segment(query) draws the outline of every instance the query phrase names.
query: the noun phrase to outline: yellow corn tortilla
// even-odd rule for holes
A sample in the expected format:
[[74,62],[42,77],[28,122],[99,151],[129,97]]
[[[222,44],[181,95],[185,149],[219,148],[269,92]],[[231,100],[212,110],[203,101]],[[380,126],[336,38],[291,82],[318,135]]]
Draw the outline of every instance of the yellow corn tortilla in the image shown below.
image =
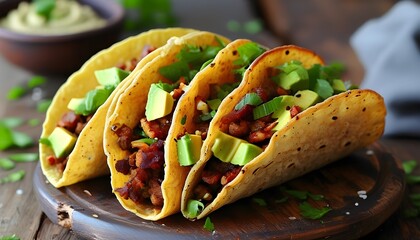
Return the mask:
[[[163,47],[159,55],[137,72],[134,80],[114,102],[115,106],[113,112],[108,112],[105,128],[104,137],[104,146],[105,152],[108,158],[107,162],[111,172],[111,184],[113,191],[124,186],[126,182],[130,180],[130,175],[125,175],[116,171],[115,166],[116,162],[129,156],[130,152],[122,150],[118,144],[118,136],[111,130],[124,124],[132,129],[140,123],[140,119],[145,117],[145,109],[147,101],[148,93],[151,84],[160,82],[173,83],[158,73],[158,71],[161,67],[169,65],[177,61],[176,55],[187,45],[200,46],[220,46],[219,40],[228,44],[229,40],[221,36],[207,32],[194,32],[179,38],[173,38],[169,40],[168,44]],[[164,166],[164,179],[161,185],[164,202],[162,208],[154,207],[151,203],[147,204],[137,204],[130,199],[124,199],[119,194],[114,192],[118,200],[125,209],[144,219],[151,220],[158,220],[180,211],[180,203],[181,193],[188,170],[180,166],[173,153],[167,150],[167,144],[165,144],[164,155],[165,161]],[[196,81],[194,77],[192,82]]]
[[172,119],[173,123],[170,128],[168,137],[167,148],[174,158],[178,159],[177,144],[176,139],[186,133],[190,133],[194,134],[197,129],[197,123],[195,119],[196,97],[201,97],[207,100],[210,95],[212,85],[222,86],[224,84],[229,84],[239,82],[236,78],[234,71],[238,67],[233,63],[240,58],[237,49],[241,46],[251,42],[250,40],[244,39],[239,39],[230,43],[223,49],[219,53],[213,61],[204,69],[195,76],[196,80],[189,85],[188,92],[183,95],[179,101],[174,111],[174,115]]
[[70,185],[88,179],[110,173],[106,163],[106,157],[103,150],[103,130],[107,111],[111,104],[113,98],[131,82],[135,74],[147,63],[159,54],[161,46],[165,45],[169,38],[176,36],[181,36],[196,30],[177,28],[169,28],[167,29],[156,29],[133,36],[115,44],[109,48],[101,51],[92,57],[76,72],[72,74],[56,93],[46,114],[46,118],[43,124],[43,130],[40,138],[46,138],[51,134],[64,113],[68,112],[67,105],[71,99],[84,97],[86,93],[99,85],[94,75],[94,71],[117,66],[134,58],[139,58],[144,47],[149,45],[158,49],[149,54],[138,63],[134,71],[122,82],[118,86],[104,104],[99,108],[80,134],[72,152],[68,157],[68,161],[64,172],[59,171],[55,165],[50,165],[47,160],[47,157],[54,154],[51,148],[43,144],[39,146],[41,166],[43,173],[54,187],[60,187]]
[[[223,206],[267,188],[280,184],[323,166],[343,157],[358,149],[368,145],[377,140],[383,134],[386,111],[383,99],[379,94],[370,90],[351,90],[331,97],[303,111],[289,121],[285,127],[274,133],[266,149],[258,156],[242,167],[241,172],[232,181],[225,185],[215,198],[204,209],[196,218],[200,219]],[[302,62],[304,67],[308,68],[317,63],[322,64],[322,59],[312,52],[308,50],[294,46],[282,46],[268,51],[255,60],[246,73],[241,85],[232,92],[220,106],[219,110],[210,125],[208,138],[204,141],[200,159],[193,167],[188,175],[183,191],[181,211],[187,217],[187,203],[193,196],[194,187],[199,183],[205,165],[212,155],[211,149],[220,130],[221,121],[222,117],[231,112],[244,95],[259,87],[268,88],[276,86],[270,78],[270,69],[295,59]]]

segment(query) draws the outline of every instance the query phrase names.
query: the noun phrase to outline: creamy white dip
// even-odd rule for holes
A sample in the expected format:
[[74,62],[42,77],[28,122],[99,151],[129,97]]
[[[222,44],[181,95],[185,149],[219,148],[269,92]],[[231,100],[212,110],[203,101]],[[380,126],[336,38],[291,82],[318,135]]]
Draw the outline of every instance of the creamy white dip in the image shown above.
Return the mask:
[[82,5],[76,1],[72,0],[57,0],[55,7],[52,11],[49,20],[44,16],[37,14],[34,3],[22,2],[20,3],[17,9],[10,11],[6,17],[0,21],[1,26],[20,33],[43,35],[61,35],[85,31],[100,27],[106,24],[106,21],[99,16],[87,5]]

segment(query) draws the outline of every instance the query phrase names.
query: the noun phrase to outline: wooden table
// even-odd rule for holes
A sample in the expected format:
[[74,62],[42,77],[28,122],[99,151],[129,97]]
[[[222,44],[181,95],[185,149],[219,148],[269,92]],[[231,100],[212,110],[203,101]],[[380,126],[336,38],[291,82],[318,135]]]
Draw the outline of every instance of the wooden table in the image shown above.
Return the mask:
[[[344,1],[341,5],[332,0],[326,1],[315,0],[310,2],[296,1],[262,1],[256,5],[243,1],[219,1],[192,3],[186,8],[187,1],[174,0],[174,9],[180,20],[179,25],[217,32],[232,38],[246,37],[260,42],[270,47],[276,46],[282,43],[293,43],[315,50],[328,61],[339,60],[346,64],[348,71],[347,75],[356,83],[360,83],[364,73],[361,65],[348,43],[348,38],[364,21],[381,15],[391,7],[394,2],[389,0],[385,1]],[[37,163],[20,163],[14,170],[22,169],[26,170],[26,176],[22,181],[0,185],[0,236],[16,234],[22,239],[81,239],[71,231],[52,223],[42,212],[36,199],[32,185],[33,172]],[[8,116],[15,116],[27,119],[37,118],[43,121],[44,116],[36,111],[36,105],[32,98],[34,94],[32,93],[17,101],[5,101],[5,95],[10,87],[25,83],[32,74],[10,65],[0,56],[0,118]],[[363,239],[412,239],[420,236],[420,218],[405,218],[403,212],[409,206],[408,192],[420,190],[418,186],[408,188],[403,202],[398,211],[375,231]],[[420,139],[397,138],[391,139],[382,138],[380,142],[399,160],[416,160],[420,165]],[[257,35],[252,35],[241,32],[232,32],[226,29],[226,21],[235,20],[242,23],[253,19],[257,16],[263,16],[266,21],[265,30]],[[55,91],[66,77],[50,78],[47,85],[42,86],[42,92],[46,98],[51,98]],[[33,127],[24,124],[18,129],[30,134],[35,140],[39,137],[41,130],[41,125]],[[0,152],[0,157],[4,157],[14,152],[38,152],[37,145],[29,149]],[[0,170],[0,177],[6,175],[5,170]],[[252,9],[261,9],[262,15]],[[419,168],[414,172],[420,174]],[[213,15],[217,10],[217,18]],[[190,11],[193,6],[196,10]]]

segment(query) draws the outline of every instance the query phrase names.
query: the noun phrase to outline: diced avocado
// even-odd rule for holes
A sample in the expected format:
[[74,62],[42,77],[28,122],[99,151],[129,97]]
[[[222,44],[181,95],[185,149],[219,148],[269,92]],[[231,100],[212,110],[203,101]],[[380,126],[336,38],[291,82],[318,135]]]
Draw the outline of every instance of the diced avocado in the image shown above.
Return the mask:
[[224,162],[230,162],[234,155],[237,149],[242,142],[246,142],[244,140],[237,138],[234,137],[222,132],[219,132],[211,149],[215,157],[219,159]]
[[178,160],[180,165],[183,166],[189,166],[194,164],[198,161],[200,157],[200,153],[202,144],[202,140],[201,136],[194,134],[187,134],[183,136],[177,141]]
[[254,108],[253,112],[253,116],[254,120],[267,116],[278,110],[280,106],[283,96],[278,96],[265,103],[262,104]]
[[72,133],[65,129],[60,127],[56,127],[48,138],[49,141],[54,152],[55,156],[59,158],[67,156],[72,150],[76,142],[77,138]]
[[109,85],[117,85],[129,75],[131,73],[128,71],[126,71],[116,67],[111,67],[113,68],[102,69],[104,70],[98,70],[94,72],[96,78],[99,83],[100,84],[104,86]]
[[259,147],[253,144],[246,142],[242,142],[238,147],[231,161],[232,164],[243,166],[252,160],[264,151]]
[[84,104],[85,98],[72,98],[69,103],[68,102],[67,108],[73,111],[76,111],[82,103],[83,104]]
[[286,90],[298,91],[299,90],[308,89],[309,87],[309,81],[308,72],[302,67],[303,68],[298,68],[291,72],[287,74],[285,73],[280,73],[279,78],[277,84],[281,87]]
[[290,110],[285,110],[281,112],[279,112],[276,122],[277,122],[277,125],[271,130],[273,131],[277,131],[283,128],[291,119],[291,117]]
[[292,106],[296,105],[295,102],[295,98],[292,96],[286,95],[282,95],[284,96],[280,96],[281,100],[281,101],[278,105],[277,110],[272,114],[272,118],[279,118],[279,116],[281,116],[284,111],[286,111],[290,110]]
[[346,87],[344,83],[341,79],[336,79],[332,80],[332,87],[334,91],[334,94],[338,94],[339,93],[344,92],[346,91]]
[[319,95],[315,92],[310,90],[300,90],[302,91],[298,91],[294,96],[294,99],[295,105],[299,106],[302,110],[304,110],[311,106],[312,106],[321,101],[321,99]]
[[152,84],[149,91],[148,96],[148,100],[146,106],[146,110],[145,114],[148,121],[156,120],[157,119],[165,116],[171,113],[174,104],[174,100],[170,94],[156,85]]

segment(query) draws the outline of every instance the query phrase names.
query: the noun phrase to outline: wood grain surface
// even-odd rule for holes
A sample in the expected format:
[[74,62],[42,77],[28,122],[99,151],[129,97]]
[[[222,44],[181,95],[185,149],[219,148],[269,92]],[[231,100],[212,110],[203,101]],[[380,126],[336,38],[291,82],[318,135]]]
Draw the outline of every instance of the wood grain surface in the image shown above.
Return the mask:
[[[226,239],[260,239],[265,238],[288,239],[316,239],[320,238],[337,239],[356,239],[370,233],[386,220],[398,207],[402,199],[405,186],[403,172],[399,163],[378,144],[374,144],[328,166],[282,185],[278,187],[272,188],[224,207],[209,215],[215,226],[215,231],[211,233],[203,228],[204,220],[190,221],[183,218],[180,213],[155,222],[144,220],[123,209],[112,193],[109,182],[109,176],[86,181],[67,187],[56,189],[50,185],[37,167],[34,177],[34,188],[42,209],[53,222],[63,226],[88,239],[136,239],[140,236],[145,239],[203,239],[207,238]],[[316,207],[328,206],[333,209],[319,220],[311,220],[301,216],[298,206],[301,201],[290,196],[286,202],[275,203],[286,195],[282,187],[292,190],[308,191],[313,194],[321,194],[326,198],[321,201],[308,201]],[[257,203],[254,199],[263,199],[267,205],[263,206]],[[366,191],[366,198],[360,195],[359,191]]]

